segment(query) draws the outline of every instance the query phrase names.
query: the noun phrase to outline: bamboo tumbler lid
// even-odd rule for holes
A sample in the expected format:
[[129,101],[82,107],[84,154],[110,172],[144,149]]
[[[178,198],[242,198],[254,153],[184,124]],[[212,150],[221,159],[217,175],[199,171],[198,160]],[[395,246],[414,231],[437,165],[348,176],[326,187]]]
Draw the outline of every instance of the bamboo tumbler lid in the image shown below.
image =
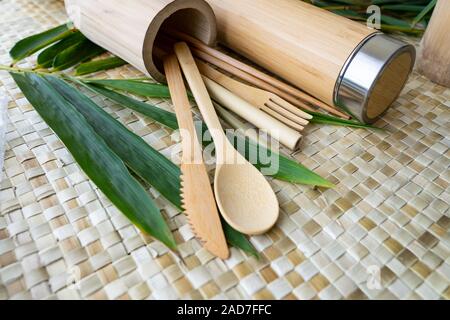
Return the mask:
[[210,46],[215,42],[217,31],[215,16],[210,6],[203,0],[97,0],[65,0],[65,4],[68,15],[75,25],[87,38],[133,65],[141,71],[151,76],[159,82],[165,82],[162,64],[153,53],[156,39],[161,30],[166,27],[176,28],[201,40]]

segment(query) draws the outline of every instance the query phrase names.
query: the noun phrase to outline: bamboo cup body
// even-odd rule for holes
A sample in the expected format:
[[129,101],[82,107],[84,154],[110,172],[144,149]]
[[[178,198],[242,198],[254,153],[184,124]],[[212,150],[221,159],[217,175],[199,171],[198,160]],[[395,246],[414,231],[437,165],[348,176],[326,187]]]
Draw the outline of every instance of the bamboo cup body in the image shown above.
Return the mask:
[[[237,1],[221,0],[206,0],[212,7],[216,16],[218,25],[218,38],[220,42],[296,86],[328,104],[346,107],[361,121],[374,122],[397,97],[404,85],[414,63],[415,52],[413,47],[389,38],[363,25],[298,0],[241,0]],[[408,57],[397,63],[396,58],[405,51]],[[383,76],[386,70],[389,75]],[[372,92],[377,94],[372,98]]]
[[450,5],[450,1],[446,0],[439,0],[434,10],[433,15],[422,40],[418,63],[418,70],[433,81],[443,86],[450,87]]
[[75,25],[87,38],[133,65],[141,71],[160,81],[165,81],[162,69],[162,64],[157,62],[153,54],[153,49],[156,38],[162,27],[173,25],[198,38],[208,44],[214,43],[216,36],[216,23],[214,15],[209,5],[202,0],[82,0],[65,0],[66,9],[71,19]]

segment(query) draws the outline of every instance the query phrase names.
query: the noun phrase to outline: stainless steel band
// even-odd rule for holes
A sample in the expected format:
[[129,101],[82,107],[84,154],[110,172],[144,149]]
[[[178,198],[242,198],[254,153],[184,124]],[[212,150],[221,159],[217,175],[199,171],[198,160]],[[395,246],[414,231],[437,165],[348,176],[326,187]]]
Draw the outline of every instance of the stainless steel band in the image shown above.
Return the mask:
[[[354,51],[345,64],[336,83],[334,95],[334,101],[336,105],[348,110],[361,121],[367,123],[372,123],[379,117],[369,118],[367,115],[367,108],[368,100],[373,89],[386,66],[396,57],[400,54],[406,51],[411,52],[413,62],[415,58],[415,48],[411,45],[385,35],[381,33],[374,33],[363,41]],[[385,106],[384,111],[390,106]]]

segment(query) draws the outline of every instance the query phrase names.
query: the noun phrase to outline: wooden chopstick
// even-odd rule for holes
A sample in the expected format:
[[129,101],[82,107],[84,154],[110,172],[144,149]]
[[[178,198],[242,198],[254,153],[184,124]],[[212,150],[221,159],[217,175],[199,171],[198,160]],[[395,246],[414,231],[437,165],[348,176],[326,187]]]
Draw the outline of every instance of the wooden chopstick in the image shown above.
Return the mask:
[[[198,39],[176,30],[165,30],[169,35],[187,42],[197,49],[214,57],[238,69],[251,75],[256,78],[269,84],[275,88],[288,94],[320,108],[330,113],[345,119],[350,119],[350,116],[323,102],[292,86],[266,74],[260,71],[255,68],[244,63],[219,51],[204,44]],[[281,96],[278,92],[277,94]],[[271,91],[271,90],[265,89]]]

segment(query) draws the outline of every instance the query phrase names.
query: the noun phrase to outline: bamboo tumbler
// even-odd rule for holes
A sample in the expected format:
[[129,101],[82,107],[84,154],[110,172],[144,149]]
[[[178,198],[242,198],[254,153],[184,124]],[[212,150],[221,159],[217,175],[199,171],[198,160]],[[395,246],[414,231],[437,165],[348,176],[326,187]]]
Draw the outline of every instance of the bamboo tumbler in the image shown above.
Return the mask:
[[216,37],[216,21],[210,6],[203,0],[71,0],[65,0],[66,9],[70,18],[78,29],[89,39],[133,65],[141,71],[148,74],[158,81],[165,82],[162,64],[153,54],[154,45],[159,32],[163,28],[173,26],[201,40],[207,44],[213,44]]
[[346,108],[360,120],[369,123],[373,122],[395,101],[405,84],[414,64],[415,58],[415,50],[413,46],[394,39],[358,23],[331,13],[299,0],[241,0],[237,1],[223,0],[206,0],[212,7],[217,18],[220,42],[326,103]]
[[418,67],[419,72],[426,76],[434,82],[447,87],[450,87],[450,1],[446,0],[439,0],[434,10],[433,15],[422,40],[421,47],[419,52]]

